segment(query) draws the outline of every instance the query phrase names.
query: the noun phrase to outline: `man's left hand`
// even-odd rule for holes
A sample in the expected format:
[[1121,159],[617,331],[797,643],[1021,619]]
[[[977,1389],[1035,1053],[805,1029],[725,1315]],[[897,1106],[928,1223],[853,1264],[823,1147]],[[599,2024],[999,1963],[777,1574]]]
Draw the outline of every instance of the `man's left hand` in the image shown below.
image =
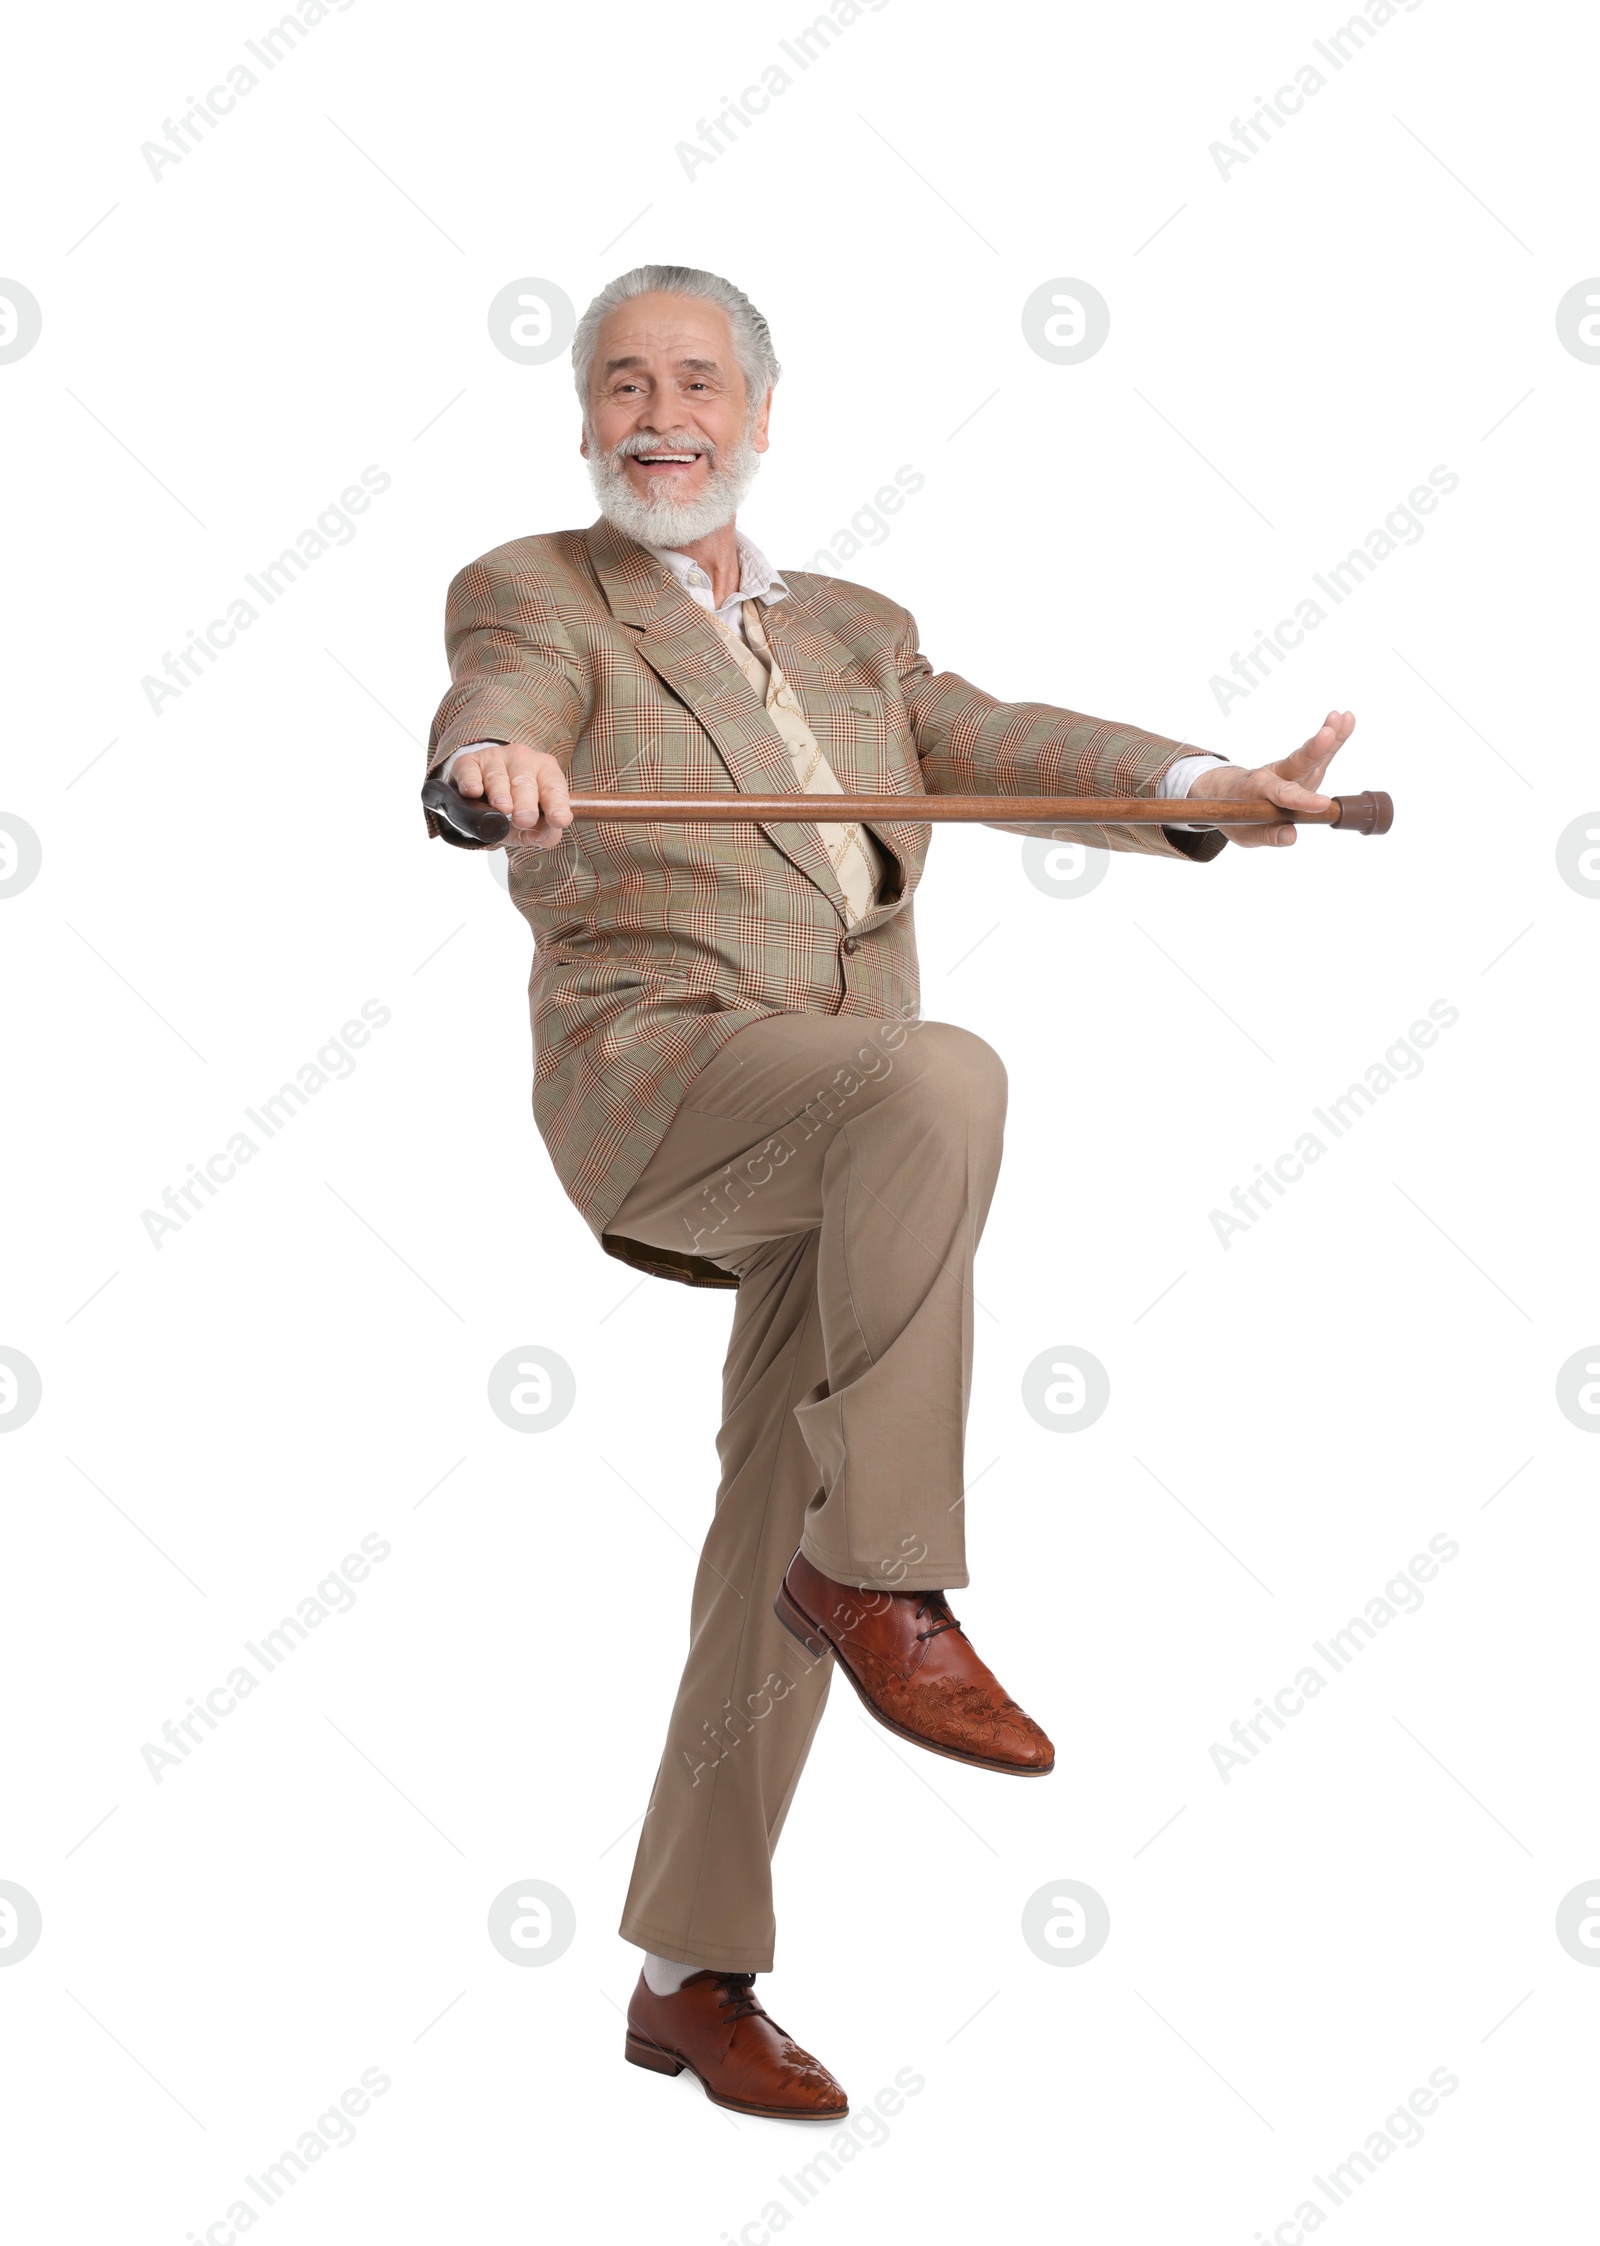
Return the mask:
[[[1334,757],[1354,730],[1355,717],[1349,712],[1330,712],[1320,729],[1298,749],[1277,763],[1250,770],[1227,764],[1212,767],[1197,776],[1185,801],[1207,798],[1265,799],[1291,812],[1325,811],[1333,799],[1317,791]],[[1223,827],[1219,830],[1240,847],[1293,845],[1297,838],[1294,824],[1269,826]]]

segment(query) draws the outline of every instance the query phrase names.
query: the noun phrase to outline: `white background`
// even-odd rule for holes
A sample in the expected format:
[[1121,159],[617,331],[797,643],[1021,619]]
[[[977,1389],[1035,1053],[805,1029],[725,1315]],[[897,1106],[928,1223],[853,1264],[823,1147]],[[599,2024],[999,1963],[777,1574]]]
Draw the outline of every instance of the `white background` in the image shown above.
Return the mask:
[[[3,367],[9,730],[1,805],[42,837],[40,877],[2,905],[12,1138],[0,1339],[40,1368],[43,1405],[4,1445],[5,1877],[39,1900],[44,1938],[0,1980],[8,2190],[29,2241],[229,2239],[224,2209],[369,2067],[392,2087],[260,2222],[269,2239],[780,2236],[876,2240],[912,2224],[1227,2243],[1267,2236],[1437,2068],[1460,2086],[1325,2222],[1353,2238],[1541,2236],[1586,2201],[1597,1975],[1556,1942],[1557,1902],[1600,1870],[1592,1739],[1596,1441],[1556,1409],[1556,1371],[1600,1332],[1588,1172],[1596,905],[1557,877],[1556,837],[1598,801],[1590,676],[1599,372],[1560,346],[1555,304],[1599,265],[1593,163],[1594,33],[1575,10],[1427,4],[1400,13],[1251,161],[1222,178],[1208,149],[1345,19],[1308,5],[1029,11],[894,1],[856,20],[735,147],[688,179],[674,146],[811,19],[804,7],[695,12],[354,5],[331,15],[187,157],[154,179],[139,149],[274,21],[229,4],[32,12],[10,30],[1,269],[41,301],[42,341]],[[747,527],[778,563],[801,564],[906,463],[927,483],[847,571],[913,608],[929,655],[998,694],[1043,697],[1263,760],[1353,707],[1341,784],[1394,792],[1395,832],[1185,865],[1118,859],[1085,897],[1042,895],[1007,835],[940,833],[918,904],[927,1012],[981,1031],[1012,1073],[1009,1156],[980,1263],[967,1628],[1061,1749],[1052,1783],[1026,1789],[899,1750],[837,1689],[777,1861],[781,1942],[767,2002],[865,2106],[905,2068],[925,2086],[802,2207],[782,2183],[826,2143],[623,2065],[621,2017],[638,1959],[613,1932],[682,1649],[694,1550],[708,1512],[725,1297],[642,1282],[600,1254],[558,1188],[528,1117],[527,932],[482,860],[427,843],[416,804],[450,574],[496,542],[591,519],[569,369],[499,355],[484,314],[508,280],[546,276],[575,301],[646,257],[725,270],[770,316],[785,370]],[[336,549],[159,715],[140,685],[371,463],[393,482]],[[1268,681],[1223,714],[1209,683],[1440,463],[1460,488]],[[392,1545],[359,1594],[157,1785],[140,1753],[369,1534]],[[1225,1785],[1209,1751],[1438,1534],[1460,1545],[1427,1593]],[[335,1082],[159,1248],[140,1220],[369,999],[393,1017]],[[1313,1170],[1224,1248],[1209,1218],[1439,999],[1460,1019]],[[486,1406],[488,1367],[535,1342],[575,1368],[577,1406],[547,1434],[512,1433]],[[1089,279],[1112,307],[1108,345],[1076,368],[1029,351],[1020,306],[1052,276]],[[519,1971],[485,1937],[489,1901],[530,1878],[572,1898],[578,1937],[552,1965]],[[1027,1898],[1070,1877],[1106,1898],[1111,1940],[1076,1971],[1039,1962],[1019,1932]],[[1062,1343],[1105,1363],[1111,1406],[1093,1429],[1052,1433],[1022,1410],[1022,1369]]]

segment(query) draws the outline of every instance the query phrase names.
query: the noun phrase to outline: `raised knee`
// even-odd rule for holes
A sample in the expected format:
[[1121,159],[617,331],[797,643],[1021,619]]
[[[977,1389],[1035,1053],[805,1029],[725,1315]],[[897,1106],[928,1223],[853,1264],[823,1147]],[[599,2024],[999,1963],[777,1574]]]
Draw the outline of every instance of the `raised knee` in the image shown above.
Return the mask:
[[921,1025],[907,1043],[928,1093],[943,1108],[963,1107],[975,1116],[1004,1119],[1008,1084],[1006,1070],[998,1054],[981,1037],[956,1025],[932,1022]]

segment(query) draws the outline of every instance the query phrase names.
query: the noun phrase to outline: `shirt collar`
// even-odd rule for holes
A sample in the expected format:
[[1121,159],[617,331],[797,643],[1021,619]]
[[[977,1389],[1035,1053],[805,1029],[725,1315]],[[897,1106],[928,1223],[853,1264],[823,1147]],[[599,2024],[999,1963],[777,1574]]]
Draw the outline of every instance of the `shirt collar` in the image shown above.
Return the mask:
[[697,604],[721,614],[733,609],[747,599],[756,599],[769,606],[786,597],[788,589],[781,576],[757,546],[741,532],[736,532],[736,548],[742,569],[737,591],[722,605],[722,611],[714,611],[710,577],[691,556],[677,549],[651,546],[647,549],[662,563]]

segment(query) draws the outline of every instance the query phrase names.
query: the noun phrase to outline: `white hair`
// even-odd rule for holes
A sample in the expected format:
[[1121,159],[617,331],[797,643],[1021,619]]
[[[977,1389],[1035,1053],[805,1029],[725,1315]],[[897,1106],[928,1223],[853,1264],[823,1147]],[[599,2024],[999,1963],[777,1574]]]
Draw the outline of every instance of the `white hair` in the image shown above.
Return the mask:
[[750,415],[754,415],[781,372],[766,319],[736,285],[708,271],[681,266],[649,264],[638,267],[606,284],[577,322],[572,348],[574,381],[587,423],[590,379],[600,328],[608,314],[626,301],[647,294],[661,292],[697,298],[716,305],[730,317],[736,355],[746,383]]

